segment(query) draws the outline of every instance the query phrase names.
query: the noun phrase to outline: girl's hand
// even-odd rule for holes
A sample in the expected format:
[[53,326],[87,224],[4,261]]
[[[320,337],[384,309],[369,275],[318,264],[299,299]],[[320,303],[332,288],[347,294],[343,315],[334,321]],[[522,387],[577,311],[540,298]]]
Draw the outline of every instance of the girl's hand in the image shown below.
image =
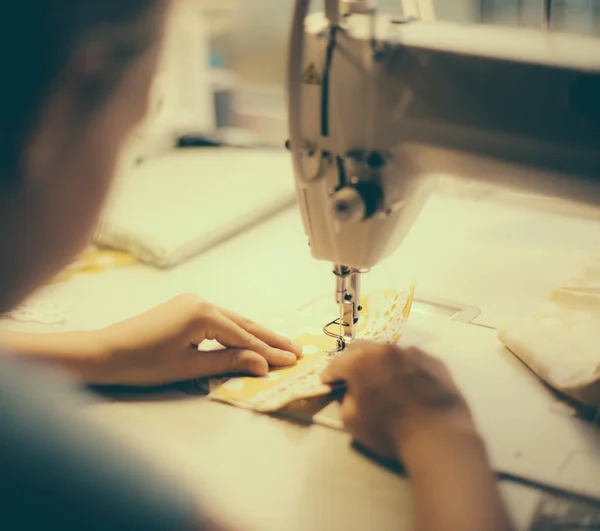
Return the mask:
[[382,457],[395,460],[408,458],[409,467],[412,447],[422,447],[425,440],[443,441],[447,437],[457,435],[462,438],[476,438],[476,431],[467,405],[445,366],[439,361],[416,348],[402,349],[398,347],[367,342],[356,342],[333,360],[321,376],[325,383],[346,382],[347,390],[342,406],[342,416],[346,427],[357,442]]
[[323,380],[328,383],[345,381],[347,390],[342,406],[343,421],[354,440],[381,457],[402,462],[412,482],[416,512],[416,528],[431,531],[459,530],[464,531],[514,531],[512,524],[501,499],[483,441],[477,433],[469,408],[446,368],[440,361],[415,348],[403,349],[398,347],[371,343],[357,342],[332,361],[323,375]]
[[[293,365],[301,354],[302,349],[287,339],[249,320],[202,300],[194,295],[186,294],[178,297],[141,315],[93,333],[100,348],[99,362],[93,372],[85,378],[89,383],[101,385],[129,385],[138,386],[159,385],[209,376],[239,373],[261,376],[267,374],[270,366],[284,366]],[[198,346],[207,340],[216,340],[223,348],[199,352]]]

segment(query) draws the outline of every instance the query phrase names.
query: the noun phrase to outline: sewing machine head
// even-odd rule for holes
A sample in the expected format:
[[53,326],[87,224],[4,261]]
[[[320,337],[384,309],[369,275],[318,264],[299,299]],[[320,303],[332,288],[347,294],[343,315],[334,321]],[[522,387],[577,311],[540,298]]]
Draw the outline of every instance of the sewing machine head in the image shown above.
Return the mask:
[[360,310],[359,271],[369,269],[391,254],[401,243],[425,201],[432,176],[447,175],[476,179],[600,204],[600,42],[596,39],[506,28],[405,21],[378,14],[369,0],[325,0],[325,13],[307,16],[310,0],[297,0],[289,60],[289,146],[292,152],[299,204],[314,258],[335,263],[336,296],[341,316],[326,330],[338,340],[338,349],[354,338]]

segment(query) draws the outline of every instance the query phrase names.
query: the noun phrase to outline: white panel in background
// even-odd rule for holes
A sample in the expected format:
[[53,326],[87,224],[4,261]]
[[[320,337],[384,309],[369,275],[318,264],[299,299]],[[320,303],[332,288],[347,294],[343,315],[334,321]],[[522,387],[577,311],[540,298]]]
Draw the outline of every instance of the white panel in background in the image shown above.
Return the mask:
[[179,137],[186,134],[197,133],[203,134],[212,133],[215,128],[215,114],[210,67],[210,51],[209,32],[201,9],[197,0],[191,0],[186,2],[175,2],[165,37],[162,59],[154,83],[148,117],[128,147],[127,160],[131,160],[151,158],[175,147]]

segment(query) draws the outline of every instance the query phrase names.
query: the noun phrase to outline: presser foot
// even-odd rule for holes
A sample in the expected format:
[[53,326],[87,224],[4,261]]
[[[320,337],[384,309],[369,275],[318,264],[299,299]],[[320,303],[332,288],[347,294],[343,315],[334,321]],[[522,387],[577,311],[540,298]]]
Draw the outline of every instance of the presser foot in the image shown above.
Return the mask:
[[326,336],[336,339],[336,348],[327,353],[334,355],[346,349],[349,343],[353,342],[356,336],[356,329],[361,309],[360,304],[360,271],[341,265],[335,265],[333,272],[335,276],[336,283],[335,300],[339,307],[339,317],[329,323],[322,329]]
[[323,327],[323,333],[328,336],[336,340],[336,346],[334,349],[326,351],[329,355],[334,355],[346,349],[345,348],[355,340],[355,330],[349,330],[351,327],[346,323],[337,318]]

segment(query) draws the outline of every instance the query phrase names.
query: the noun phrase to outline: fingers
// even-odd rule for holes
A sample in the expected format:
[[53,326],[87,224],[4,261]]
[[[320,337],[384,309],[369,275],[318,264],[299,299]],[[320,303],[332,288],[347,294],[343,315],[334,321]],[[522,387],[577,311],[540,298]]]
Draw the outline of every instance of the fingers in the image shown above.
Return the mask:
[[302,353],[302,346],[294,344],[291,340],[235,313],[225,309],[219,308],[220,312],[232,321],[265,343],[275,348],[294,353],[296,357],[300,357]]
[[338,356],[329,362],[326,368],[320,373],[321,380],[324,384],[328,384],[330,385],[347,381],[349,372],[347,365],[348,365],[346,356]]
[[357,341],[352,344],[343,352],[335,357],[321,374],[322,381],[327,384],[331,384],[339,382],[346,382],[357,376],[365,376],[367,370],[375,365],[383,359],[382,357],[388,355],[393,351],[401,351],[398,347],[367,341]]
[[225,349],[202,352],[193,352],[190,356],[186,372],[185,378],[197,378],[220,375],[239,374],[247,374],[257,376],[265,376],[269,371],[269,365],[263,356],[252,351],[240,349],[229,348]]
[[206,339],[214,339],[224,346],[239,349],[251,350],[260,355],[271,365],[276,366],[288,366],[294,364],[298,358],[294,353],[276,348],[270,346],[240,326],[216,309],[214,308],[204,314],[199,324]]
[[348,431],[352,433],[358,414],[358,405],[353,395],[347,394],[344,399],[341,405],[340,416],[343,423],[345,427]]
[[355,344],[353,344],[343,352],[335,356],[321,373],[321,379],[324,384],[334,384],[340,382],[344,382],[348,381],[353,373],[354,366],[357,355],[358,356]]

